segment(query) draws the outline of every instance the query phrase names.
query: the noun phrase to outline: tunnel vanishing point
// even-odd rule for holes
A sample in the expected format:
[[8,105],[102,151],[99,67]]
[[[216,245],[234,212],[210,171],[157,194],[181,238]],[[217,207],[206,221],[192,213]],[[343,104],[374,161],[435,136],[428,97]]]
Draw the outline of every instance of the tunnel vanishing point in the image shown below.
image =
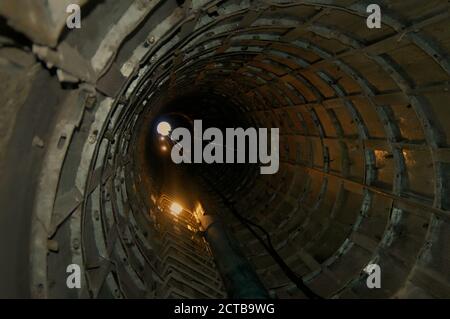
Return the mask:
[[[356,0],[239,0],[136,0],[132,1],[58,0],[0,0],[0,298],[450,298],[450,6],[447,0],[370,1]],[[202,120],[204,127],[233,128],[279,128],[279,171],[272,175],[260,174],[258,164],[174,164],[170,159],[171,140],[157,134],[156,125],[163,120],[175,127],[190,127],[194,120]],[[67,28],[66,6],[77,3],[81,9],[81,28]],[[367,5],[377,3],[382,11],[381,28],[367,27]],[[81,286],[74,289],[68,285],[68,265],[79,265]],[[380,266],[380,287],[367,286],[368,265]]]

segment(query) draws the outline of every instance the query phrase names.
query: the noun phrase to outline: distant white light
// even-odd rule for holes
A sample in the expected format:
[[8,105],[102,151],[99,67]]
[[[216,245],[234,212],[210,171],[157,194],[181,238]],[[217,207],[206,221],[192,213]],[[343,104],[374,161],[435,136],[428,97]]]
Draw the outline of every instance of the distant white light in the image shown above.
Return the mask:
[[171,126],[168,122],[164,121],[162,122],[160,122],[157,127],[157,131],[160,135],[164,136],[168,136],[170,133],[172,129]]

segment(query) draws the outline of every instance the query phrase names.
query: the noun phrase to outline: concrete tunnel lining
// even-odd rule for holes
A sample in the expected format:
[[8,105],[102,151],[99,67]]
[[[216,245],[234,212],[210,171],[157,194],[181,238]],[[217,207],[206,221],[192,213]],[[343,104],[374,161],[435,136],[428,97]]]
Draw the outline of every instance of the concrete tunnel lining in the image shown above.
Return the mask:
[[[183,1],[103,2],[97,5],[87,2],[82,29],[54,35],[52,26],[37,34],[16,11],[0,6],[0,13],[11,28],[25,34],[30,42],[0,47],[2,75],[12,81],[27,82],[28,88],[5,88],[5,95],[20,115],[5,113],[5,155],[0,160],[4,179],[1,202],[22,219],[2,215],[2,227],[8,226],[24,236],[13,253],[4,243],[0,251],[18,264],[7,271],[9,280],[2,295],[45,297],[225,297],[223,285],[214,266],[204,268],[212,273],[209,285],[189,284],[160,273],[176,266],[161,257],[158,206],[150,197],[158,197],[158,181],[153,179],[145,153],[149,124],[166,110],[169,103],[191,96],[206,96],[228,104],[238,116],[256,127],[280,127],[280,172],[273,176],[258,175],[252,167],[207,171],[223,194],[233,201],[243,215],[267,229],[279,253],[313,290],[325,298],[446,298],[450,297],[449,246],[449,115],[448,111],[450,62],[449,5],[447,1],[407,2],[383,1],[383,28],[371,30],[365,27],[365,1]],[[211,193],[208,207],[222,216],[272,297],[304,298],[247,230],[228,214],[220,199]],[[69,292],[65,285],[65,264],[83,264],[85,289]],[[383,268],[383,288],[374,290],[366,289],[364,267],[374,261]],[[10,168],[20,158],[30,161],[21,178],[15,178],[22,167]],[[31,117],[45,96],[38,122]],[[13,57],[20,52],[33,62],[26,63]],[[29,12],[51,12],[56,9],[42,6]],[[15,289],[21,272],[31,274]],[[207,116],[212,109],[195,110],[197,116]],[[8,185],[28,192],[5,192]]]

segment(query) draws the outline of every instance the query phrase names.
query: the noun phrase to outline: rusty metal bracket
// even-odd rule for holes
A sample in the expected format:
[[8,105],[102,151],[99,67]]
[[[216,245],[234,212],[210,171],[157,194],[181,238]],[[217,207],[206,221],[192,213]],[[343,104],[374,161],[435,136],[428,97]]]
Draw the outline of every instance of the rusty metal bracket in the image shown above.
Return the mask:
[[54,206],[53,214],[48,236],[51,238],[54,236],[57,230],[64,221],[79,207],[83,200],[83,196],[76,186],[71,190],[56,198]]

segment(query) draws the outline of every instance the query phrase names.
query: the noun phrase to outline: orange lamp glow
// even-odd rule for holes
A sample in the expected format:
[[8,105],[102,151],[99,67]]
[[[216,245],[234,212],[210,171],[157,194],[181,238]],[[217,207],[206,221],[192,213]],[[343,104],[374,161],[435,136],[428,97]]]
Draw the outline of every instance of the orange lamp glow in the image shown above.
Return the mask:
[[174,214],[177,215],[181,213],[183,209],[183,207],[179,204],[175,202],[173,202],[170,207],[170,211]]

